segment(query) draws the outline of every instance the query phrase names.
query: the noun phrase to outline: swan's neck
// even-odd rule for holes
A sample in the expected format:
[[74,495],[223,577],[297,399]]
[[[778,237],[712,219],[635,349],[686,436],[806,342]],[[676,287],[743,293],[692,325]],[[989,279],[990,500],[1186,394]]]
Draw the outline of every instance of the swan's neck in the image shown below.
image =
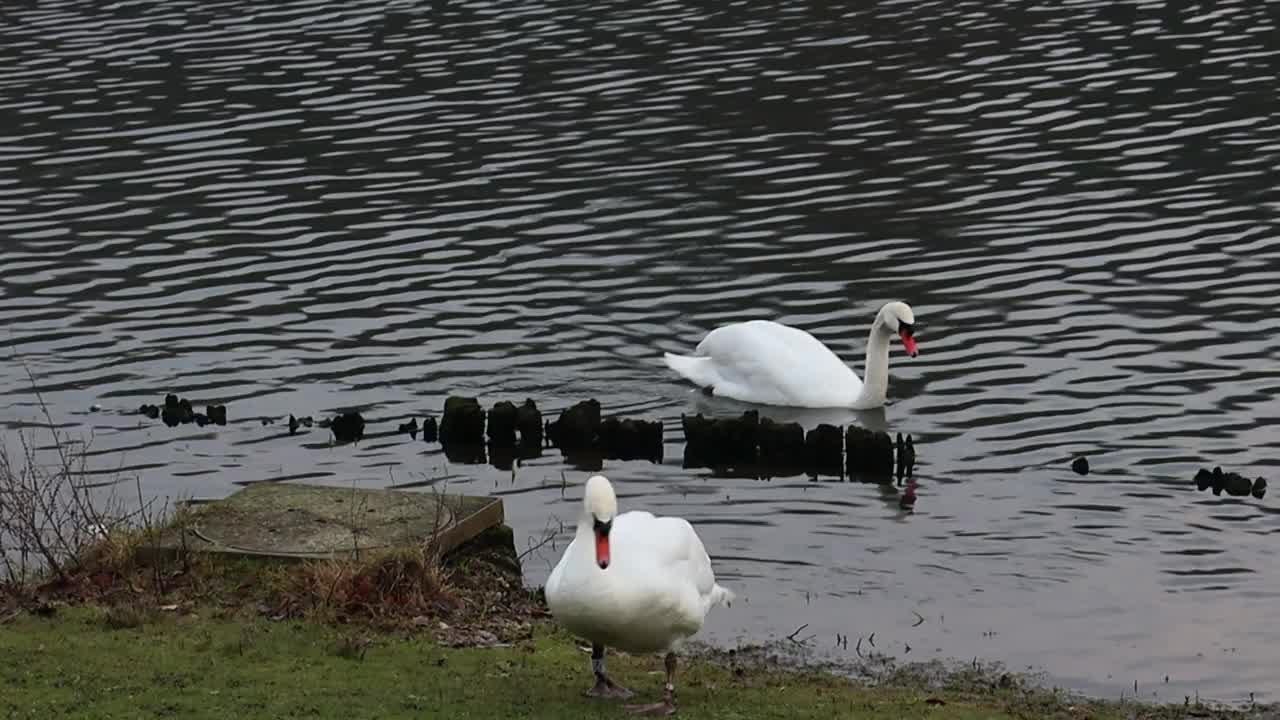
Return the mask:
[[857,409],[873,408],[883,406],[887,395],[890,337],[884,330],[882,321],[878,316],[870,331],[867,346],[862,389],[854,404]]
[[583,541],[584,546],[590,546],[590,543],[594,541],[594,524],[593,519],[590,513],[584,511],[580,513],[574,537]]

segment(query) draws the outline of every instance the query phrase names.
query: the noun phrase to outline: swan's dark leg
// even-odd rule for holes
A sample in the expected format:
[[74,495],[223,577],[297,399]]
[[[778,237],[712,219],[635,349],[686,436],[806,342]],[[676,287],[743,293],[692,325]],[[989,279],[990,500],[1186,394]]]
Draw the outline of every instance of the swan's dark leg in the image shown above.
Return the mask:
[[605,668],[605,645],[593,642],[592,655],[592,669],[596,679],[595,685],[584,694],[590,697],[624,699],[632,696],[632,692],[614,682],[607,674]]
[[674,678],[677,665],[677,658],[674,652],[669,652],[665,658],[666,680],[663,701],[647,705],[630,705],[625,708],[629,711],[635,713],[659,715],[671,715],[676,713]]

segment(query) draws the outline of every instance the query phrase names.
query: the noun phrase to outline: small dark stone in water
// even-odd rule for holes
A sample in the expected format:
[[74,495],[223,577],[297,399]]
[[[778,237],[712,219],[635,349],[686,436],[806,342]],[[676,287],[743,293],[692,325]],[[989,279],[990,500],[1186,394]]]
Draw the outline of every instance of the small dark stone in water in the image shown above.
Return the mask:
[[440,424],[440,439],[443,444],[482,445],[484,441],[485,412],[475,398],[456,396],[450,396],[445,401],[443,414]]
[[225,405],[208,405],[206,408],[206,415],[209,421],[215,424],[225,426],[227,423],[227,410]]
[[292,414],[290,414],[288,423],[289,431],[291,435],[296,434],[297,431],[301,424],[296,417]]
[[488,412],[488,419],[487,434],[491,444],[498,447],[513,447],[516,443],[516,428],[518,411],[515,405],[508,401],[502,401],[495,404]]
[[438,426],[436,418],[428,417],[422,422],[422,433],[424,442],[435,442],[438,438]]
[[1198,490],[1203,491],[1211,487],[1214,483],[1214,477],[1212,473],[1206,469],[1202,468],[1196,473],[1195,480]]
[[601,405],[596,399],[588,399],[563,410],[556,421],[551,422],[547,428],[547,434],[552,444],[562,450],[581,450],[595,447],[601,421]]
[[153,420],[160,417],[161,411],[159,407],[155,405],[144,404],[139,407],[139,414],[144,415]]
[[330,428],[337,442],[341,443],[358,441],[364,436],[365,422],[359,412],[347,412],[336,416],[332,422]]
[[400,433],[408,433],[412,439],[416,440],[417,435],[419,428],[416,418],[411,418],[410,422],[400,424],[398,430]]
[[541,413],[532,399],[526,399],[522,405],[517,408],[516,419],[516,426],[520,436],[520,444],[525,447],[541,447],[543,438],[543,426]]
[[200,413],[194,413],[193,418],[194,422],[200,427],[206,426],[211,420],[204,414]]
[[1076,458],[1072,463],[1071,468],[1078,474],[1083,476],[1088,474],[1090,470],[1089,460],[1085,457],[1081,456]]
[[1265,478],[1259,477],[1255,479],[1252,488],[1251,493],[1254,497],[1259,499],[1263,498],[1266,492],[1267,482]]

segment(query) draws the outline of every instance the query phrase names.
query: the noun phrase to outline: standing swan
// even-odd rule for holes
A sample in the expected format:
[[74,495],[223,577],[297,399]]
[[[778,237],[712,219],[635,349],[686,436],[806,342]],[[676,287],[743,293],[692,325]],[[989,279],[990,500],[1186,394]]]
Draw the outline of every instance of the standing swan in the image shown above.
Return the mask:
[[605,672],[605,647],[610,646],[634,653],[665,652],[666,683],[663,701],[651,705],[627,706],[629,711],[668,715],[676,712],[674,678],[677,663],[676,652],[687,638],[699,631],[710,608],[734,600],[733,593],[717,584],[704,545],[688,521],[677,517],[657,517],[646,511],[633,511],[617,516],[617,499],[611,484],[604,476],[595,475],[587,481],[575,536],[551,574],[545,586],[546,601],[554,617],[571,632],[592,641],[592,667],[596,681],[587,696],[621,698],[630,697],[632,692],[616,684]]
[[900,337],[906,351],[914,358],[918,353],[912,309],[905,302],[889,302],[880,309],[871,327],[866,350],[865,383],[828,348],[806,331],[766,320],[756,320],[723,326],[712,331],[698,344],[693,357],[664,353],[665,364],[677,373],[715,395],[759,404],[814,408],[840,407],[867,409],[884,406],[888,384],[889,342],[894,333]]

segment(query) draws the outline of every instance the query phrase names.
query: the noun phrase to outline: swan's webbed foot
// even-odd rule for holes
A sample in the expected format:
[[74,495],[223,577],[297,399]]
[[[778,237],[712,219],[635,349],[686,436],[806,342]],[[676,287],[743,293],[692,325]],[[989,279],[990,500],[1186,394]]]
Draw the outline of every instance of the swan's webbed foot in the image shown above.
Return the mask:
[[676,714],[674,679],[677,661],[675,653],[670,651],[665,658],[666,678],[663,701],[657,703],[641,705],[626,705],[626,710],[632,713],[665,716]]
[[615,683],[608,675],[605,669],[605,646],[594,642],[592,650],[592,670],[596,680],[595,685],[584,693],[586,697],[616,699],[625,699],[634,695],[631,691]]
[[674,702],[674,698],[668,698],[660,702],[646,705],[627,705],[625,709],[629,712],[635,714],[639,714],[665,716],[669,716],[677,713],[677,708]]
[[584,693],[586,697],[610,699],[626,699],[632,697],[633,693],[628,689],[617,684],[610,678],[606,675],[597,675],[596,681],[595,685]]

